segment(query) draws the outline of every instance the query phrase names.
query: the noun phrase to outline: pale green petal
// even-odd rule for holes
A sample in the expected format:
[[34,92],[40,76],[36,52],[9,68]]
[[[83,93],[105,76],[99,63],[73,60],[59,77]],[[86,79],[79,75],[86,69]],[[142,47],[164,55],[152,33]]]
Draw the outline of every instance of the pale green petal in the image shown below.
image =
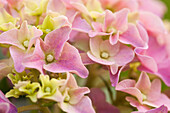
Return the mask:
[[16,22],[20,19],[16,18],[13,18],[5,9],[1,8],[0,9],[0,30],[5,31],[15,28],[16,24]]
[[25,10],[28,14],[34,16],[39,16],[43,14],[41,13],[45,13],[47,9],[47,7],[49,0],[41,0],[39,4],[39,0],[25,0],[24,2],[25,8],[26,6]]
[[5,96],[6,96],[6,98],[12,97],[19,98],[20,95],[23,95],[23,93],[22,93],[17,89],[13,89],[11,90],[8,92],[7,92]]

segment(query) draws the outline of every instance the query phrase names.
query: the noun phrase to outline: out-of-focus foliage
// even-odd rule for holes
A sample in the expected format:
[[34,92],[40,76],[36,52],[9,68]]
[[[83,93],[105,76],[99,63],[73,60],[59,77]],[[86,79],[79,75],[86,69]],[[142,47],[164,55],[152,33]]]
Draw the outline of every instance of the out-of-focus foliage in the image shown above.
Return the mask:
[[170,21],[170,0],[162,0],[167,6],[167,11],[164,18],[167,19],[169,19]]

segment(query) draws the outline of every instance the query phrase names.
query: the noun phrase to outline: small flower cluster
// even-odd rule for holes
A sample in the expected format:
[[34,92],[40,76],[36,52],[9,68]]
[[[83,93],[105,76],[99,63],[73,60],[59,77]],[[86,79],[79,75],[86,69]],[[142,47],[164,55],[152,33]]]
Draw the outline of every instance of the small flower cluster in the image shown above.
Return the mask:
[[[11,89],[7,94],[6,92],[6,97],[13,97],[17,98],[22,95],[26,95],[26,97],[30,98],[33,103],[37,102],[37,98],[38,99],[42,101],[47,99],[56,103],[60,106],[63,111],[72,113],[79,112],[93,113],[94,111],[91,104],[89,97],[85,96],[83,96],[91,91],[86,87],[80,87],[78,86],[74,77],[71,73],[67,72],[68,73],[62,73],[47,75],[42,75],[44,74],[39,75],[39,81],[38,79],[36,80],[34,76],[37,76],[32,73],[31,72],[27,74],[26,72],[19,73],[15,72],[10,74],[9,73],[8,78],[11,80],[14,85],[13,89]],[[84,111],[83,109],[81,109],[79,111],[78,107],[85,107],[88,109]]]
[[[170,22],[161,20],[166,10],[165,4],[158,0],[72,0],[0,0],[0,44],[3,54],[7,59],[0,60],[0,79],[7,77],[12,84],[10,91],[6,93],[6,97],[0,91],[0,112],[5,113],[16,113],[18,109],[6,98],[13,97],[17,98],[22,97],[27,97],[35,104],[37,104],[40,109],[44,108],[43,104],[47,104],[47,111],[52,106],[57,105],[61,111],[72,113],[120,113],[122,104],[130,108],[134,107],[132,111],[136,113],[167,113],[170,109],[170,98],[166,95],[162,93],[161,80],[168,90],[170,86]],[[99,89],[93,88],[96,86],[103,89],[107,89],[110,95],[110,99],[111,103],[106,102],[105,94]],[[136,98],[125,96],[126,101],[122,100],[123,96],[119,97],[119,91],[129,94]],[[87,87],[79,87],[81,80],[79,77],[83,78],[82,86]],[[117,92],[115,98],[113,99],[113,92]],[[125,104],[127,100],[131,105]],[[22,111],[19,106],[18,113]],[[114,91],[110,91],[113,87],[115,87]],[[101,83],[98,78],[103,81]],[[91,93],[89,88],[92,88]],[[89,96],[86,96],[89,92]],[[54,113],[58,112],[54,110]]]

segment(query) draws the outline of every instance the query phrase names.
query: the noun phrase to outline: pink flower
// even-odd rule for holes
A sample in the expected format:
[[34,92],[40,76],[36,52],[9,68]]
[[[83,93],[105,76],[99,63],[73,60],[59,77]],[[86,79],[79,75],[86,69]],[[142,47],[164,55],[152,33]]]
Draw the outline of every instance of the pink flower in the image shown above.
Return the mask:
[[161,40],[160,38],[158,42],[157,39],[158,41],[158,37],[156,37],[150,36],[149,41],[149,45],[148,43],[149,48],[147,49],[136,48],[135,51],[142,65],[141,64],[140,70],[143,70],[149,73],[150,73],[154,74],[158,76],[164,81],[166,85],[170,86],[170,74],[169,76],[170,71],[169,69],[170,63],[169,65],[170,58],[168,54],[168,52],[166,46],[170,46],[169,45],[163,44],[159,44],[164,37],[161,37]]
[[71,113],[95,113],[95,112],[92,105],[90,98],[87,96],[84,95],[90,92],[90,90],[86,87],[79,87],[77,84],[75,79],[73,75],[69,73],[67,73],[67,77],[66,84],[64,86],[60,88],[60,91],[63,91],[63,101],[59,102],[59,105],[63,111]]
[[161,93],[161,81],[158,79],[154,79],[151,84],[148,75],[144,72],[142,72],[139,79],[137,83],[136,84],[135,80],[127,79],[122,81],[116,86],[116,90],[120,91],[125,92],[132,95],[136,97],[140,104],[136,103],[136,100],[134,98],[128,97],[127,96],[127,100],[131,102],[131,105],[136,107],[141,111],[148,109],[150,108],[147,106],[157,107],[161,107],[159,106],[164,105],[169,108],[167,109],[170,110],[170,100],[166,95]]
[[135,24],[133,23],[127,22],[129,21],[128,17],[129,11],[128,9],[123,9],[117,12],[113,13],[111,11],[107,10],[105,11],[105,15],[103,23],[97,22],[93,22],[92,25],[94,29],[93,31],[89,32],[89,36],[91,37],[100,36],[104,36],[109,35],[109,40],[112,45],[116,44],[119,41],[125,44],[130,44],[134,46],[135,47],[143,47],[147,48],[147,39],[148,41],[147,33],[140,23],[136,21],[135,20]]
[[[99,37],[95,37],[90,39],[90,51],[87,52],[88,57],[95,62],[100,64],[105,65],[109,67],[112,74],[116,74],[119,66],[123,66],[132,61],[134,57],[134,53],[132,49],[118,42],[117,44],[113,45],[112,46],[109,42],[109,40],[103,40]],[[116,81],[112,80],[111,80],[113,85],[117,84],[118,81],[117,77],[119,78],[118,76],[114,79],[117,79]]]
[[3,113],[17,113],[17,109],[5,96],[2,92],[1,90],[0,92],[0,112]]
[[88,71],[81,61],[81,58],[77,49],[68,43],[66,42],[69,38],[69,35],[71,31],[70,27],[66,26],[59,29],[57,29],[47,34],[44,40],[44,41],[38,39],[36,42],[35,49],[32,55],[29,56],[24,59],[23,65],[30,68],[34,68],[38,70],[42,73],[43,73],[43,69],[54,73],[71,72],[75,73],[80,76],[84,78],[88,76]]
[[36,39],[40,37],[43,34],[41,30],[39,30],[34,26],[32,26],[28,27],[27,23],[25,20],[22,24],[20,29],[19,30],[17,29],[12,29],[8,31],[4,32],[0,35],[0,43],[3,44],[13,45],[9,48],[11,56],[14,62],[14,66],[17,72],[22,72],[25,68],[22,64],[22,62],[25,56],[31,53],[31,48],[34,43],[35,43]]

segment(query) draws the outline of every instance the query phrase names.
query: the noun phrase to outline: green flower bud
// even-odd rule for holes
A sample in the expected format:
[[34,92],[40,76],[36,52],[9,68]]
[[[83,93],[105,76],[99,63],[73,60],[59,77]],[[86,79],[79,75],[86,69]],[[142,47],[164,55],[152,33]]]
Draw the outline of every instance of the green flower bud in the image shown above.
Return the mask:
[[37,92],[40,86],[40,84],[36,82],[32,83],[28,82],[29,83],[19,88],[19,91],[23,92],[28,95],[26,96],[30,98],[32,102],[36,102],[37,100]]
[[59,92],[59,87],[63,85],[64,85],[65,81],[66,80],[58,80],[54,78],[51,79],[51,81],[48,75],[40,75],[40,79],[42,86],[41,86],[39,91],[38,94],[38,98],[42,98],[51,100],[58,101],[61,99],[62,99],[62,95],[60,91]]

